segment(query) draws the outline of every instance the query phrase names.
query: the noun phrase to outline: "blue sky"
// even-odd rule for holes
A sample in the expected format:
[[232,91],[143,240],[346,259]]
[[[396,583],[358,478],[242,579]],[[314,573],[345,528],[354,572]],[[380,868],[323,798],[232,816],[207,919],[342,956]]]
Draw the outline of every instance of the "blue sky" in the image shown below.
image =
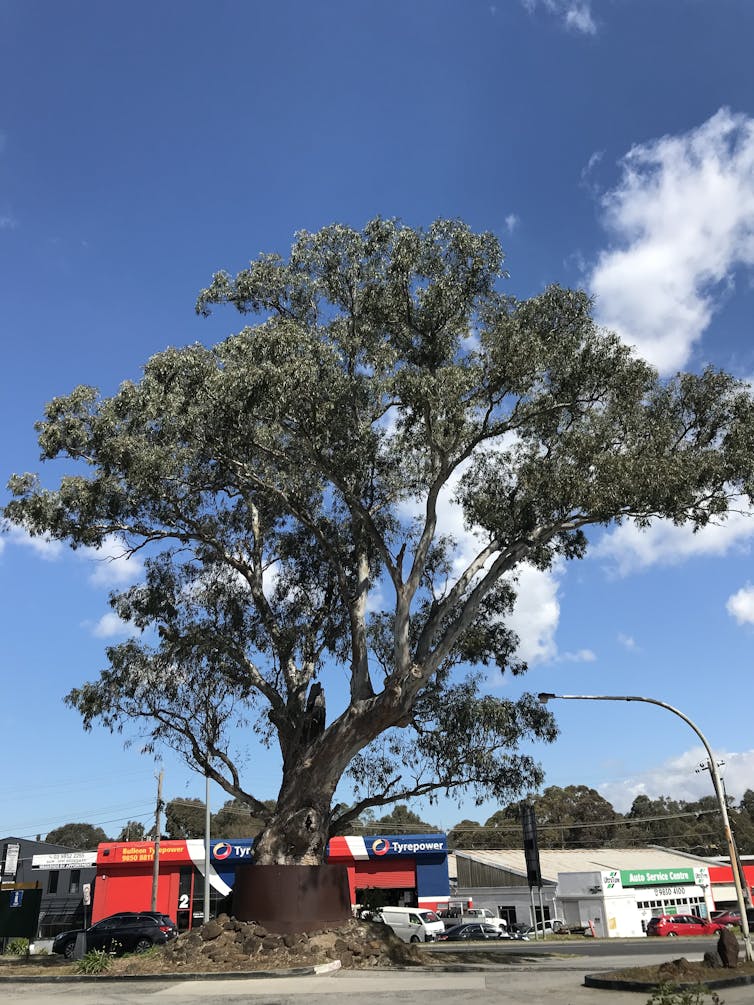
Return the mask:
[[[367,0],[100,3],[93,0],[0,0],[0,282],[3,288],[2,475],[39,468],[34,425],[48,399],[86,382],[109,394],[165,346],[214,341],[240,327],[238,317],[222,311],[201,320],[192,311],[197,293],[220,267],[235,273],[261,251],[287,252],[294,232],[338,221],[359,227],[378,213],[421,227],[444,215],[496,232],[506,250],[510,292],[524,298],[551,282],[587,288],[597,299],[597,314],[666,373],[716,364],[746,378],[754,376],[752,329],[754,248],[754,6],[747,0]],[[753,520],[746,513],[696,535],[666,526],[596,534],[587,559],[544,575],[524,569],[516,623],[531,670],[523,682],[493,684],[500,694],[519,690],[647,695],[676,705],[700,726],[723,761],[728,792],[736,798],[754,784],[754,746],[751,711],[754,622]],[[137,565],[103,561],[12,533],[0,538],[3,798],[0,832],[34,836],[72,819],[94,822],[115,834],[126,819],[148,819],[154,800],[156,763],[100,729],[86,735],[61,696],[104,666],[103,648],[121,630],[108,613],[107,591],[139,574]],[[556,707],[562,733],[555,745],[537,750],[551,784],[593,785],[623,811],[639,792],[693,798],[709,792],[709,778],[694,771],[704,754],[687,725],[661,709],[635,705],[569,702]],[[203,782],[168,755],[164,758],[166,796],[202,795]],[[420,811],[445,827],[465,816],[483,820],[499,807],[441,804]],[[250,747],[246,775],[261,798],[275,796],[269,761]],[[52,485],[57,471],[49,464],[42,477]]]

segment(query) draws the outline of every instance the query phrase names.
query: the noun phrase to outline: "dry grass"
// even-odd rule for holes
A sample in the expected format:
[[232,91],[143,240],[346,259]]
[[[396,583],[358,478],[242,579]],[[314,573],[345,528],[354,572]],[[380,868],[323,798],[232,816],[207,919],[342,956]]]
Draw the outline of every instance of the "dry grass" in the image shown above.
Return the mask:
[[637,982],[652,984],[672,983],[679,985],[703,984],[712,981],[741,976],[754,976],[754,962],[740,961],[735,969],[730,968],[710,967],[703,962],[690,962],[683,957],[660,965],[627,968],[608,973],[600,972],[599,977],[614,981]]

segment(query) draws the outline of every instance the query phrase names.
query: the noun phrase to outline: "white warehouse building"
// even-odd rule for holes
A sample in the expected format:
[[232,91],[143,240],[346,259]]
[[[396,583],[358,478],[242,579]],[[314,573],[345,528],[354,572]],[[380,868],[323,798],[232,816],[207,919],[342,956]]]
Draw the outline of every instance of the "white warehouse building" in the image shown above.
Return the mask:
[[551,920],[562,920],[566,925],[591,928],[599,938],[642,936],[651,917],[663,914],[694,914],[707,918],[716,906],[707,862],[694,856],[659,848],[570,850],[540,850],[541,889],[529,890],[524,852],[520,849],[455,851],[450,869],[451,880],[455,872],[455,897],[473,901],[474,906],[491,908],[511,926],[517,923],[530,924]]

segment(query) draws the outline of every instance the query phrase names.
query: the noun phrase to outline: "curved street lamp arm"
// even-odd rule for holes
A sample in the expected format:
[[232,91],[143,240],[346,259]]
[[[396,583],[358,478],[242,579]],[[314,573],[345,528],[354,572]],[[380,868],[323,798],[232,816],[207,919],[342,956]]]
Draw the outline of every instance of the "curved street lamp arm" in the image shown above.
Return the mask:
[[565,695],[543,692],[538,695],[540,701],[546,703],[549,699],[566,700],[580,700],[642,702],[659,706],[675,714],[690,726],[701,741],[707,753],[712,781],[718,801],[730,857],[731,867],[741,918],[741,926],[746,958],[749,962],[754,960],[746,906],[741,880],[737,867],[738,855],[730,823],[729,816],[715,759],[706,737],[691,719],[678,709],[668,703],[655,699],[642,696],[608,695]]

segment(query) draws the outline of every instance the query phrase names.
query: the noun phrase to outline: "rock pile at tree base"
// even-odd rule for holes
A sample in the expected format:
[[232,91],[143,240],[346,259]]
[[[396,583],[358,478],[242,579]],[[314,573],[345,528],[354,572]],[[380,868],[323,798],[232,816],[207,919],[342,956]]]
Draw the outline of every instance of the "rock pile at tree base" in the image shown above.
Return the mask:
[[427,961],[420,947],[404,943],[386,925],[353,919],[338,927],[304,933],[280,935],[269,933],[262,925],[222,915],[199,928],[182,935],[157,951],[115,960],[108,972],[109,976],[123,974],[233,972],[276,970],[316,965],[339,960],[343,968],[360,969],[378,967],[421,965]]

